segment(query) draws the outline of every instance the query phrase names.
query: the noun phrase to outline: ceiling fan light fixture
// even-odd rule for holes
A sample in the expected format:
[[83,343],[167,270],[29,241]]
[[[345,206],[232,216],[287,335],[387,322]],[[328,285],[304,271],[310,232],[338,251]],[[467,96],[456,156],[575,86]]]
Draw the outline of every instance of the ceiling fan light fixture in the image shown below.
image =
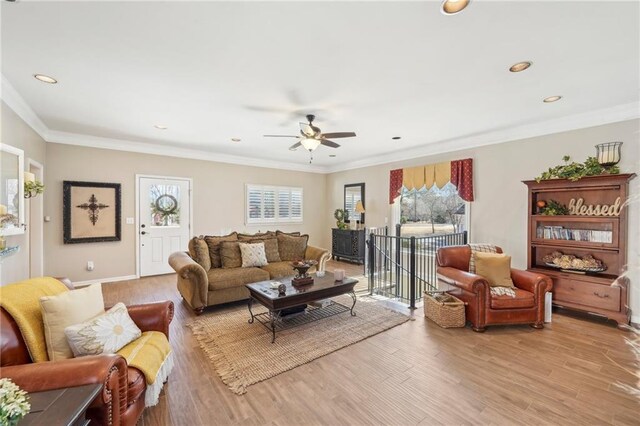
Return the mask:
[[321,141],[317,139],[313,138],[303,138],[300,142],[305,149],[309,151],[313,151],[314,150],[320,145]]
[[446,15],[454,15],[462,11],[470,4],[471,0],[444,0],[441,5],[441,12]]

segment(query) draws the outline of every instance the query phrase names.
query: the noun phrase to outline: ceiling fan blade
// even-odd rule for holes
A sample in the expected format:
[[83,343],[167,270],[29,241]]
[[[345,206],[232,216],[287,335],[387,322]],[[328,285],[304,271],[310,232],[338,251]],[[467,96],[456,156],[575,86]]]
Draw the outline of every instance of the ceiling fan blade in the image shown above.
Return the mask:
[[289,150],[295,150],[302,145],[301,142],[298,142],[296,143],[290,147],[289,146]]
[[336,148],[340,147],[340,145],[332,141],[326,139],[322,139],[321,142],[321,144],[329,147]]
[[342,138],[355,137],[357,133],[351,132],[336,132],[332,133],[325,133],[321,136],[328,138]]
[[315,132],[313,128],[310,124],[299,122],[301,131],[305,136],[309,137],[313,137],[315,136]]
[[299,138],[299,136],[285,135],[263,135],[263,137],[278,137],[295,138]]

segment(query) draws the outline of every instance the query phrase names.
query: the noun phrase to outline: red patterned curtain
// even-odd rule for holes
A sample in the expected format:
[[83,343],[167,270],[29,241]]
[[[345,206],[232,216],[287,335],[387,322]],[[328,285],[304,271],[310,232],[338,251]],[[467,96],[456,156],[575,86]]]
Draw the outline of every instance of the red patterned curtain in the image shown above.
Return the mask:
[[451,183],[457,187],[458,193],[461,198],[466,201],[474,201],[473,188],[473,166],[472,159],[465,159],[461,160],[457,160],[451,161]]
[[393,204],[395,199],[400,193],[403,183],[403,169],[390,170],[390,176],[389,199],[389,204]]

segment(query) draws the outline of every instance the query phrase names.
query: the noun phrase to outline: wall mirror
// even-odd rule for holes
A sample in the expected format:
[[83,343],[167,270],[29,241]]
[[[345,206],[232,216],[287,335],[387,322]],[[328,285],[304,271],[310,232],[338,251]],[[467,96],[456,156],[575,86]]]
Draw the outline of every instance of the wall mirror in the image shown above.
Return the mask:
[[344,209],[349,212],[349,220],[345,220],[348,224],[350,221],[359,222],[360,224],[364,224],[365,216],[364,210],[365,210],[365,183],[358,183],[356,184],[346,184],[344,187]]
[[23,181],[24,159],[24,154],[23,150],[4,144],[0,144],[0,234],[4,236],[22,234],[24,233],[24,188]]

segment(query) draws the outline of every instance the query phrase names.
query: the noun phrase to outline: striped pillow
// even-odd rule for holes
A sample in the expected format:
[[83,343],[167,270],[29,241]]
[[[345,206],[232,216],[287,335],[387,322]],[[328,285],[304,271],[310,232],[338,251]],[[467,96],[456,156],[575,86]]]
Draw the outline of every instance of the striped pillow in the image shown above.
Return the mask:
[[497,249],[495,245],[488,244],[484,243],[480,243],[476,244],[468,244],[471,250],[471,254],[469,262],[469,272],[476,274],[476,267],[475,262],[474,253],[478,252],[489,253],[497,253]]

